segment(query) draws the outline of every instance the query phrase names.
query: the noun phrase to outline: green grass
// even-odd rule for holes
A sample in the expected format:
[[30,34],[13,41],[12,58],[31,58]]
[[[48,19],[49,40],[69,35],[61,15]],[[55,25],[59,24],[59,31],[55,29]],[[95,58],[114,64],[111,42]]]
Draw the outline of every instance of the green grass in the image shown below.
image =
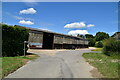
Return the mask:
[[2,68],[1,66],[2,69],[0,69],[1,70],[2,70],[2,75],[1,74],[2,78],[13,72],[22,66],[26,64],[27,61],[36,59],[38,56],[33,54],[31,55],[27,55],[26,57],[22,56],[12,57],[2,57]]
[[93,50],[91,51],[102,51],[102,48],[97,48]]
[[118,72],[120,71],[118,68],[118,67],[120,64],[119,62],[118,64],[118,60],[120,60],[120,59],[117,58],[119,57],[114,57],[104,55],[106,54],[100,53],[84,53],[83,56],[86,60],[88,62],[93,66],[97,68],[99,72],[103,75],[104,78],[119,78]]

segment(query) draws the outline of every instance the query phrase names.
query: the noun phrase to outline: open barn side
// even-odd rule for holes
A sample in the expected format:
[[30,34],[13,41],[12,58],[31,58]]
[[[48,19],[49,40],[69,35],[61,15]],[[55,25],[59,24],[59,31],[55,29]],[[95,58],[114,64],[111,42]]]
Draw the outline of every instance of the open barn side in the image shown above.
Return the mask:
[[[39,45],[39,48],[44,49],[65,49],[80,48],[87,48],[88,46],[88,41],[85,39],[80,38],[73,36],[72,36],[61,34],[57,33],[59,34],[56,33],[43,31],[35,30],[30,29],[29,38],[29,42],[32,43],[30,44],[35,43]],[[31,48],[36,48],[36,46],[31,45]]]

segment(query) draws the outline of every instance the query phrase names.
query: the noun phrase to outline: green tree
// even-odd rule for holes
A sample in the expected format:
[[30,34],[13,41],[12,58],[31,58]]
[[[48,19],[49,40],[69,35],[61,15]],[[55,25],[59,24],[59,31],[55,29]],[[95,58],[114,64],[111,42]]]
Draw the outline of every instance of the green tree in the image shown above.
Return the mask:
[[95,47],[102,48],[103,46],[103,45],[102,41],[98,41],[95,43]]
[[88,41],[89,41],[89,45],[90,47],[94,47],[95,45],[95,39],[93,38],[89,38]]
[[77,37],[85,38],[84,37],[84,35],[82,35],[78,34]]
[[85,37],[88,39],[93,38],[95,37],[91,34],[85,34]]
[[95,43],[95,40],[93,35],[91,34],[86,34],[85,36],[88,41],[89,41],[89,45],[90,47],[94,47]]
[[85,38],[89,41],[89,45],[90,47],[94,47],[95,43],[95,40],[93,35],[91,34],[85,34],[85,36],[83,35],[78,34],[77,37]]
[[108,39],[109,38],[109,34],[108,34],[104,32],[97,32],[95,36],[95,40],[97,41],[101,41],[105,39]]

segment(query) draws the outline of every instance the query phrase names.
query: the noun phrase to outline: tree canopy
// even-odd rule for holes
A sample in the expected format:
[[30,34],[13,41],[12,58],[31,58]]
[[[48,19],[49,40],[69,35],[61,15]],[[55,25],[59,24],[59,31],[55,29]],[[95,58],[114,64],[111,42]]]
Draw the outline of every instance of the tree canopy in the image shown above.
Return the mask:
[[82,35],[78,34],[77,37],[85,38],[84,37],[84,35]]
[[93,38],[95,37],[91,34],[86,34],[85,36],[87,39],[92,38]]
[[104,32],[97,32],[95,36],[95,40],[97,41],[101,41],[105,39],[108,39],[109,38],[109,34],[108,34]]

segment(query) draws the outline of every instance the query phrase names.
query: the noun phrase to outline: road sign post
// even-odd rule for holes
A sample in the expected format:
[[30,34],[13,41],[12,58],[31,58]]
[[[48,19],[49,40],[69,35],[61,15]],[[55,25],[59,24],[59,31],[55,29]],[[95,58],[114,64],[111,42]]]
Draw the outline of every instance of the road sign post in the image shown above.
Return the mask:
[[26,51],[25,47],[26,49],[25,45],[26,47],[26,43],[28,43],[28,41],[24,41],[24,56],[26,56],[25,52],[26,53],[25,49]]

